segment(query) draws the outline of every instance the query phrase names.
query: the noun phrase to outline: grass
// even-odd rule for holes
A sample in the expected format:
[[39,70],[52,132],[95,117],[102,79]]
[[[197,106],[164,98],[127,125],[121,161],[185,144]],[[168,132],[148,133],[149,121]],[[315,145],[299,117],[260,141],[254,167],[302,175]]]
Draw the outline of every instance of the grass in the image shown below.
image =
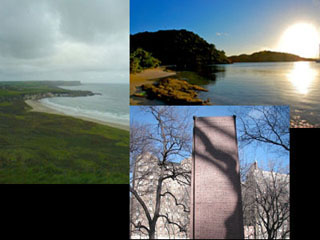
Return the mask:
[[8,100],[0,101],[0,183],[71,183],[83,184],[98,183],[117,183],[127,184],[129,181],[129,132],[107,126],[85,121],[70,117],[44,113],[30,112],[30,107],[22,100],[12,100]]

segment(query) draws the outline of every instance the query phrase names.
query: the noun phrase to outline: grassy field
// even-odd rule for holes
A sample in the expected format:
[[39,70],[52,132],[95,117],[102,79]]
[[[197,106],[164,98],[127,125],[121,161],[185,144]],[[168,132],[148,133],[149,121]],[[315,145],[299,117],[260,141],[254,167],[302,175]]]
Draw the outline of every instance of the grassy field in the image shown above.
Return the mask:
[[56,87],[51,87],[42,83],[27,89],[21,83],[18,87],[9,84],[5,85],[0,83],[0,95],[7,96],[0,101],[0,183],[105,183],[116,184],[120,183],[127,184],[129,181],[129,132],[127,131],[81,120],[75,118],[44,113],[30,112],[30,107],[26,105],[23,99],[11,98],[24,93],[42,92],[56,90]]

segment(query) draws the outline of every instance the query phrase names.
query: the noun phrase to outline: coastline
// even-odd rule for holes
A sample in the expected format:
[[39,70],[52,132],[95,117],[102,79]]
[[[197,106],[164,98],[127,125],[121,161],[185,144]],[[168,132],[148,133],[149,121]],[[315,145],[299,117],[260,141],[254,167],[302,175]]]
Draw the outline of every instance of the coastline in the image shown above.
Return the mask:
[[291,116],[290,123],[290,128],[319,128],[320,126],[320,124],[313,124],[304,119],[302,119],[300,115],[294,115],[296,116]]
[[177,74],[175,71],[169,70],[165,70],[165,67],[158,67],[156,68],[143,70],[142,72],[138,73],[130,73],[130,105],[137,105],[138,101],[135,99],[133,99],[133,94],[139,93],[142,85],[147,84],[151,84],[157,81],[157,79],[163,78],[176,75]]
[[205,100],[198,98],[198,91],[203,91],[207,92],[208,90],[196,84],[191,84],[188,79],[179,78],[178,74],[181,72],[177,72],[170,70],[166,70],[164,66],[151,69],[147,69],[139,73],[130,73],[130,105],[163,105],[164,103],[170,105],[209,105],[210,99]]
[[38,100],[32,100],[28,99],[30,100],[25,100],[25,103],[32,108],[30,111],[37,112],[42,112],[50,114],[55,114],[65,116],[72,117],[86,121],[92,122],[100,124],[105,125],[116,128],[124,130],[129,131],[129,126],[113,123],[107,121],[103,121],[88,117],[71,115],[66,114],[63,112],[53,108],[48,107],[50,106],[45,105]]

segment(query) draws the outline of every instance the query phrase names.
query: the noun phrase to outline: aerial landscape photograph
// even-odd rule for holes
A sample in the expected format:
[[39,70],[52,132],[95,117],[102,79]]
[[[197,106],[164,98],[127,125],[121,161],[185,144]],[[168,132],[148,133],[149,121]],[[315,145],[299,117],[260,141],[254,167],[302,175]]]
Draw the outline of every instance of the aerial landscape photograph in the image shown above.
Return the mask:
[[129,180],[129,65],[128,61],[129,49],[129,1],[88,1],[36,0],[22,1],[0,0],[0,6],[0,135],[0,183],[21,184],[57,183],[70,184],[127,184]]
[[258,1],[253,4],[250,0],[238,1],[186,1],[182,4],[178,1],[161,1],[161,8],[158,1],[130,1],[130,105],[290,105],[290,128],[316,128],[320,127],[320,21],[320,0],[314,0],[301,1],[295,0],[273,1]]

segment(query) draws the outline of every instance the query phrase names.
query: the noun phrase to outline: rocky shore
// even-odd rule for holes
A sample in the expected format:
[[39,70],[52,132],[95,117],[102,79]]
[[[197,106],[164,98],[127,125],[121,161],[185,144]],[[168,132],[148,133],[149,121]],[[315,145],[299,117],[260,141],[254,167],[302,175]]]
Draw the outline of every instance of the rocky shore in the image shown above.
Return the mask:
[[293,116],[291,120],[290,121],[290,128],[319,128],[320,126],[320,124],[312,124],[307,121],[308,120],[303,119],[302,120],[300,116]]
[[66,92],[51,92],[23,94],[18,95],[6,96],[0,96],[0,101],[7,100],[13,101],[18,100],[37,100],[45,98],[58,97],[73,97],[86,96],[90,96],[99,95],[98,93],[94,93],[90,91],[70,91]]
[[146,93],[138,93],[133,96],[140,97],[146,97],[152,99],[158,99],[170,104],[174,105],[178,104],[185,105],[205,105],[209,103],[209,99],[205,101],[198,98],[198,91],[209,91],[204,88],[197,85],[191,84],[186,81],[173,78],[166,78],[160,79],[157,83],[149,84],[143,84],[142,89]]
[[73,92],[61,93],[56,93],[52,92],[36,94],[28,94],[23,96],[23,99],[26,100],[38,100],[43,98],[60,97],[70,97],[87,96],[91,96],[96,95],[96,94],[89,91],[71,91]]

